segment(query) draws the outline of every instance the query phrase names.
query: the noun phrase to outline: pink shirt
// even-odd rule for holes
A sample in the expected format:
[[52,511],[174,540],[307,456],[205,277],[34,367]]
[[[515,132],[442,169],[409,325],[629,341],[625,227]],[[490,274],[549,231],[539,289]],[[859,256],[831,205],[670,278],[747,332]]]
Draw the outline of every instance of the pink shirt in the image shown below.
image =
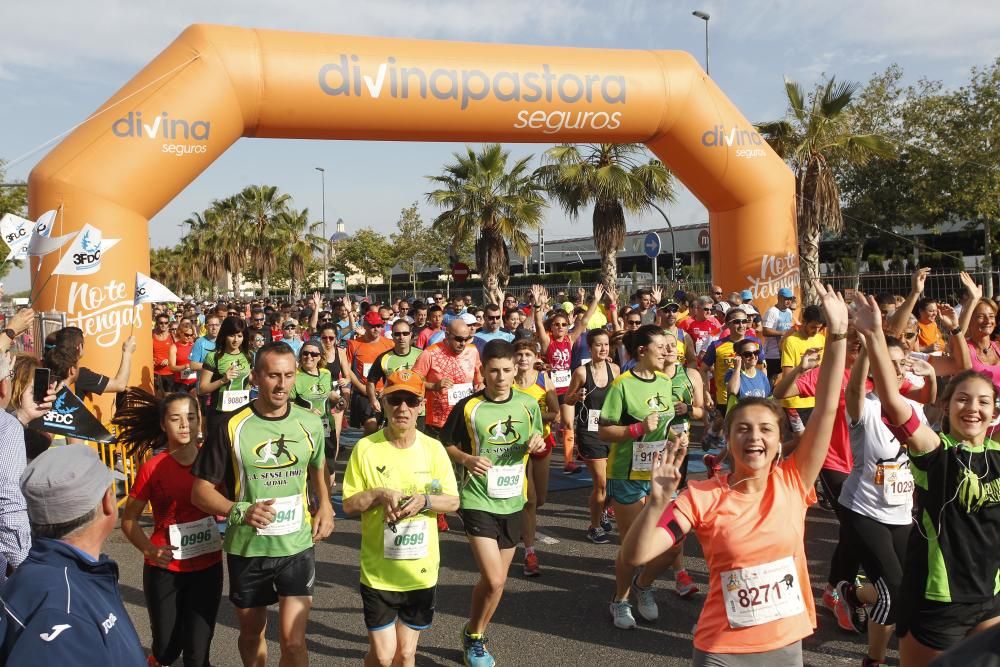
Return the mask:
[[[978,358],[978,351],[975,345],[971,341],[966,341],[969,347],[972,369],[989,375],[992,379],[994,386],[1000,389],[1000,365],[991,365],[985,364]],[[990,346],[1000,357],[1000,346],[996,341],[991,341]]]

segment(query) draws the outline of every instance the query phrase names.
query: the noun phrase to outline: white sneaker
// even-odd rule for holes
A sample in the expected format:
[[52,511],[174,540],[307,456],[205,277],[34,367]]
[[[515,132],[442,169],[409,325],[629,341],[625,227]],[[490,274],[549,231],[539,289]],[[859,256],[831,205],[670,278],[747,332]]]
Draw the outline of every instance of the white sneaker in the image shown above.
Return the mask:
[[634,577],[632,581],[632,589],[635,591],[637,600],[637,609],[641,617],[648,622],[655,622],[658,618],[658,607],[655,600],[653,587],[641,588]]
[[620,601],[612,601],[609,605],[609,610],[613,618],[614,624],[618,629],[634,629],[637,624],[632,614],[630,603],[626,600]]

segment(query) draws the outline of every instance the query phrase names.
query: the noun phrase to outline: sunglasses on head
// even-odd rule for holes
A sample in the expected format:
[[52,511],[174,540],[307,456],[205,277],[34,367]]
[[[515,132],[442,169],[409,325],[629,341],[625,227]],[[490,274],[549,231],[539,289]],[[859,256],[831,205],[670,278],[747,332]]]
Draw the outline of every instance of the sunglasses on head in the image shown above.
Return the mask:
[[415,395],[402,392],[397,392],[384,397],[387,403],[392,406],[398,406],[404,403],[410,408],[414,408],[418,407],[422,399]]
[[318,352],[308,351],[301,351],[300,356],[306,357],[306,356],[310,357],[314,357],[317,358],[321,356],[321,353],[317,351]]

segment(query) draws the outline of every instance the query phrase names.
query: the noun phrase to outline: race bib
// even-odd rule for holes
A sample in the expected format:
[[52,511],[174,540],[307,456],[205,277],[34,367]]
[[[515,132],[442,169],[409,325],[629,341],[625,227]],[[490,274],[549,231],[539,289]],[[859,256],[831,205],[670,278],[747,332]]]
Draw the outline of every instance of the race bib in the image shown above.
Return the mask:
[[572,371],[569,369],[561,369],[557,370],[553,369],[551,373],[553,383],[556,388],[564,388],[569,386],[571,379],[571,375]]
[[797,570],[792,556],[768,563],[751,567],[722,572],[722,588],[729,625],[734,628],[750,627],[801,614],[805,609]]
[[633,442],[632,470],[639,472],[651,472],[652,461],[655,454],[664,450],[667,443],[666,439],[657,441],[643,442]]
[[181,381],[188,381],[194,379],[196,375],[196,371],[190,369],[181,371],[180,376]]
[[597,432],[599,427],[600,411],[595,409],[587,409],[587,430],[590,432]]
[[297,494],[290,496],[276,498],[274,504],[270,506],[276,513],[272,522],[265,527],[257,529],[257,535],[278,536],[293,533],[299,531],[302,525],[304,508],[302,494]]
[[384,529],[384,550],[383,554],[386,559],[397,560],[408,560],[424,558],[428,555],[429,542],[430,538],[427,520],[422,516],[396,525],[395,530],[387,525]]
[[894,506],[904,505],[911,502],[914,490],[914,478],[907,462],[878,464],[882,469],[882,482],[880,486],[883,500],[887,505]]
[[178,524],[170,525],[168,529],[169,544],[174,547],[173,556],[174,560],[185,560],[209,553],[219,552],[222,547],[221,537],[214,518],[209,516],[199,520]]
[[472,383],[464,383],[460,384],[454,384],[447,389],[447,398],[449,406],[453,406],[466,397],[472,395],[474,392]]
[[242,390],[238,391],[230,390],[222,391],[221,411],[226,412],[238,409],[250,402],[250,390]]
[[495,465],[487,471],[487,491],[490,498],[505,499],[523,495],[524,469],[523,463],[505,466]]

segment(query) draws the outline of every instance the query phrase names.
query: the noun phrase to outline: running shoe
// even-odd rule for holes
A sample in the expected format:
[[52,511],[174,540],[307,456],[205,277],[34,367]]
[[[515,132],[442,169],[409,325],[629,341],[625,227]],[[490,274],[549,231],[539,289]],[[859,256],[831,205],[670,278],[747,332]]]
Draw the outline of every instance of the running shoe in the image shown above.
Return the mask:
[[675,574],[675,591],[681,598],[686,599],[696,594],[700,590],[694,582],[686,570],[678,570]]
[[600,522],[600,528],[606,533],[612,531],[613,527],[612,522],[613,512],[610,508],[603,511],[602,516]]
[[539,561],[536,553],[527,553],[525,557],[523,568],[524,575],[528,577],[536,577],[540,575]]
[[612,601],[609,605],[609,610],[613,618],[614,624],[617,628],[626,630],[636,628],[637,624],[632,614],[631,605],[628,600],[622,600],[620,601]]
[[462,634],[463,644],[464,663],[468,667],[495,667],[495,661],[486,648],[487,638],[481,634],[470,634],[465,631],[467,626],[463,626]]
[[832,613],[836,614],[836,607],[838,600],[837,592],[831,585],[827,584],[822,595],[822,603],[825,608]]
[[703,462],[706,468],[707,476],[708,478],[712,478],[721,471],[721,466],[718,462],[717,456],[712,454],[705,454],[703,457]]
[[843,630],[851,632],[864,633],[867,631],[867,614],[864,605],[856,605],[851,603],[847,587],[851,586],[848,582],[840,581],[836,588],[838,599],[836,609],[836,613],[838,624]]
[[637,600],[637,610],[640,616],[647,622],[655,622],[658,618],[658,607],[655,599],[653,586],[652,585],[647,588],[640,587],[637,583],[637,577],[633,577],[632,582],[632,589],[635,591]]
[[563,474],[569,475],[578,474],[583,471],[583,467],[579,465],[572,461],[568,461],[564,466],[563,470]]
[[587,537],[592,543],[599,544],[608,544],[610,540],[605,529],[602,527],[598,527],[594,528],[589,528],[587,532]]
[[437,514],[437,520],[438,528],[439,532],[449,532],[449,526],[445,514]]

